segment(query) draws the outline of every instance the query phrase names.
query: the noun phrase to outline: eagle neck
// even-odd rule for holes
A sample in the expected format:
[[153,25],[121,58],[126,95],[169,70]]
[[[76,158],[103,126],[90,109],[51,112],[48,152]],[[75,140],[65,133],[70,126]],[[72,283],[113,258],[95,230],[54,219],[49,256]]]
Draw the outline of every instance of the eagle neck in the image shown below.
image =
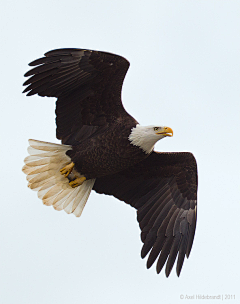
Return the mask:
[[149,154],[153,151],[154,147],[155,144],[157,140],[155,138],[149,137],[147,132],[146,131],[146,127],[145,127],[138,124],[136,126],[131,129],[131,132],[128,138],[128,139],[132,145],[136,146],[143,150],[143,151],[145,154]]

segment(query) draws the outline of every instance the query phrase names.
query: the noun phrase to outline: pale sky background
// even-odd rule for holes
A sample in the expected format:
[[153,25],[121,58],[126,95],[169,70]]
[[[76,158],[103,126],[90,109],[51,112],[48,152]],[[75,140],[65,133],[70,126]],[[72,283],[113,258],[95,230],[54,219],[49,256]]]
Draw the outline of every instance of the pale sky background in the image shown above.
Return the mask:
[[[226,300],[225,303],[240,303],[239,281],[240,263],[239,253],[240,211],[240,144],[239,140],[240,122],[240,1],[226,0],[136,0],[98,1],[86,0],[25,1],[10,0],[1,3],[0,19],[1,29],[0,67],[1,91],[1,149],[0,275],[0,304],[74,304],[171,303],[199,303],[196,294],[218,296],[235,295],[235,300]],[[28,69],[28,63],[54,48],[75,47],[107,51],[125,56],[131,63],[123,88],[123,100],[125,108],[142,124],[149,125],[153,124],[170,126],[174,131],[174,137],[161,140],[155,148],[159,151],[192,151],[198,162],[199,181],[197,230],[190,258],[185,260],[180,278],[176,274],[175,266],[169,278],[165,277],[164,271],[157,276],[154,265],[150,270],[146,270],[146,260],[139,258],[142,245],[135,210],[114,198],[92,193],[80,219],[44,206],[36,193],[28,189],[25,176],[21,171],[23,160],[27,155],[28,138],[58,143],[55,137],[55,99],[23,96],[22,92],[23,75]],[[195,296],[195,300],[180,299],[181,295]],[[218,303],[223,300],[204,300],[200,303]]]

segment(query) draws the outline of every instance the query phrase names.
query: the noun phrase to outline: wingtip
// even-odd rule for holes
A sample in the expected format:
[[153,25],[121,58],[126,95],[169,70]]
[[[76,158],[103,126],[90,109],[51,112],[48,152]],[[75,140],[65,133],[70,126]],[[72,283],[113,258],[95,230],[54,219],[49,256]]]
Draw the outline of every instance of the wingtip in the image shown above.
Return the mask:
[[[30,91],[25,95],[27,96],[31,96],[37,94],[35,93],[31,90],[32,91]],[[23,90],[27,92],[29,90]],[[24,91],[24,93],[25,93],[25,92]]]
[[146,248],[146,245],[144,244],[141,251],[141,257],[143,260],[146,256],[148,252]]
[[170,267],[167,263],[165,270],[166,277],[170,277],[169,276],[173,268],[173,265],[175,264],[171,264]]
[[181,272],[184,260],[180,263],[178,262],[176,269],[177,275],[179,277]]
[[171,270],[167,270],[166,268],[165,273],[166,277],[168,278],[171,272]]
[[152,267],[150,266],[152,266],[154,262],[152,262],[148,260],[146,264],[146,268],[148,269]]

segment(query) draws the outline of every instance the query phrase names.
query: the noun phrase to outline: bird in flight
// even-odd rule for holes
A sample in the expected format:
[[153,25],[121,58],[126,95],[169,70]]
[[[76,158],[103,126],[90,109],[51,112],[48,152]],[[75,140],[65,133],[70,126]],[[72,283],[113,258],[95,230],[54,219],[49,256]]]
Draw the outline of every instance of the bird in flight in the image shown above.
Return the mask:
[[122,85],[130,63],[125,58],[111,53],[82,49],[58,49],[47,52],[44,57],[29,63],[34,67],[24,75],[29,78],[24,83],[27,96],[37,94],[41,96],[56,97],[56,136],[63,144],[56,144],[29,139],[28,155],[22,171],[27,175],[28,187],[37,191],[44,204],[58,210],[65,210],[68,214],[73,213],[76,217],[80,216],[92,190],[102,194],[111,195],[135,208],[137,212],[137,218],[141,231],[141,239],[143,243],[141,254],[142,259],[149,253],[147,263],[147,269],[157,260],[156,269],[158,274],[166,263],[165,272],[168,277],[177,259],[176,271],[179,277],[185,257],[189,257],[195,233],[197,213],[197,166],[193,154],[186,152],[170,152],[166,153],[154,151],[154,145],[159,140],[173,135],[173,130],[165,126],[141,126],[124,108],[121,98]]

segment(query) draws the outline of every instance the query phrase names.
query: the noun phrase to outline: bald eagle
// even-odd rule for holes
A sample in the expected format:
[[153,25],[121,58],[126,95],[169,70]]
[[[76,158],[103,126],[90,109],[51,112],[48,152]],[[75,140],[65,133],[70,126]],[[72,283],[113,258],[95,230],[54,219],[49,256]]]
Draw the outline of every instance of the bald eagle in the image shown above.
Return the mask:
[[27,175],[28,187],[38,191],[38,196],[46,206],[52,206],[57,210],[63,210],[76,216],[80,216],[92,189],[101,194],[111,195],[135,208],[141,232],[142,248],[141,255],[142,259],[149,253],[147,264],[148,269],[157,259],[157,274],[161,271],[166,262],[165,272],[168,277],[177,258],[176,270],[179,277],[185,256],[189,257],[195,233],[197,213],[197,166],[194,156],[188,152],[170,153],[156,152],[153,147],[158,140],[173,135],[172,129],[165,126],[142,126],[131,116],[124,109],[121,99],[121,93],[123,82],[130,63],[124,58],[114,54],[84,49],[58,49],[47,52],[44,57],[31,62],[29,66],[36,66],[27,72],[24,76],[29,77],[25,83],[27,96],[37,94],[41,96],[56,97],[56,136],[63,144],[56,144],[34,140],[29,140],[29,156],[25,158],[25,165],[22,171]]

